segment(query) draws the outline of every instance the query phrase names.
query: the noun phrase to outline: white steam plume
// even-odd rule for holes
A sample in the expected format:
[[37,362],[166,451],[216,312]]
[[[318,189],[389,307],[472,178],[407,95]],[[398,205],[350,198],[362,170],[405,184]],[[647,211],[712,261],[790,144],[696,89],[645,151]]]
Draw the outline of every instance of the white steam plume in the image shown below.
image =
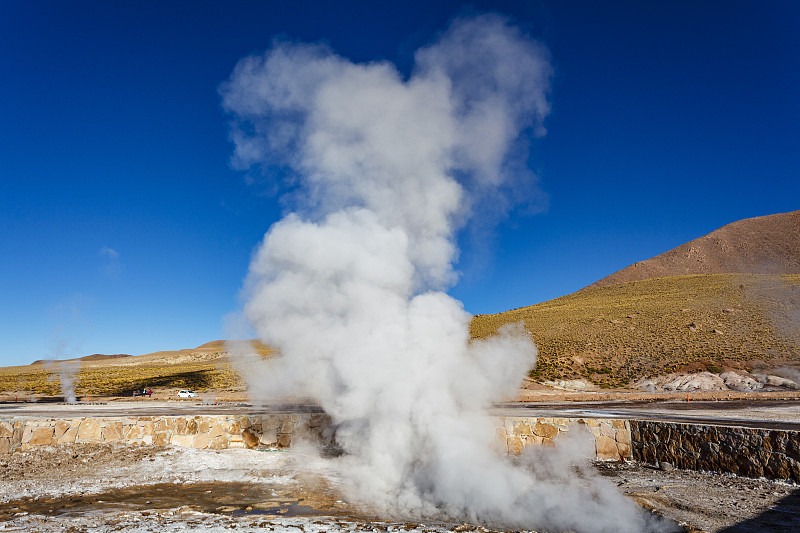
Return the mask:
[[[263,341],[283,353],[269,367],[248,369],[254,398],[295,394],[317,397],[338,426],[337,440],[347,453],[341,464],[356,496],[388,514],[445,517],[525,528],[537,527],[583,531],[643,531],[649,527],[643,513],[622,496],[585,478],[542,482],[528,469],[514,467],[492,449],[495,426],[484,411],[491,403],[512,395],[536,357],[536,347],[521,326],[504,327],[495,338],[469,343],[470,314],[443,290],[455,283],[456,231],[487,209],[506,210],[514,203],[513,193],[535,177],[520,170],[527,132],[544,133],[542,122],[550,110],[547,97],[552,70],[546,49],[496,15],[457,20],[438,41],[418,51],[414,71],[407,80],[389,63],[354,64],[323,46],[277,42],[265,55],[243,58],[221,90],[224,106],[233,116],[234,164],[240,168],[260,167],[264,172],[287,176],[293,212],[271,227],[252,262],[246,286],[245,314]],[[552,470],[541,466],[536,470],[544,475]]]
[[75,390],[79,376],[80,368],[81,364],[80,360],[74,360],[72,361],[62,361],[57,363],[57,371],[62,393],[64,396],[64,402],[71,404],[76,404],[77,400]]
[[60,360],[48,360],[43,364],[47,370],[52,373],[50,380],[57,377],[65,403],[76,404],[77,400],[75,389],[78,383],[81,364],[80,360],[58,361]]
[[[51,334],[51,341],[54,358],[50,360],[45,361],[45,368],[52,373],[51,379],[57,377],[59,381],[62,394],[66,403],[73,404],[77,403],[77,399],[75,389],[78,383],[80,376],[81,361],[79,359],[69,360],[59,360],[64,356],[68,357],[77,353],[77,346],[61,332],[62,326],[57,326]],[[73,313],[77,312],[73,308]]]

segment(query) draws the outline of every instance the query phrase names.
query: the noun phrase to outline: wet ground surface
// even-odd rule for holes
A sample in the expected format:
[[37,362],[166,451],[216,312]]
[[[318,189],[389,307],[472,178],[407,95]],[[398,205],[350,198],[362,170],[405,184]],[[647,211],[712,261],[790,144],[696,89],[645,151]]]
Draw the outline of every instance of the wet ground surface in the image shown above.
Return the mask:
[[313,497],[308,501],[302,496],[310,496],[301,488],[296,493],[279,484],[225,482],[204,482],[206,483],[162,484],[127,487],[105,492],[57,497],[25,498],[7,502],[0,507],[0,531],[18,528],[37,532],[36,524],[44,531],[108,531],[129,530],[133,526],[170,525],[179,529],[211,529],[216,524],[225,524],[225,529],[247,530],[251,527],[284,531],[416,531],[429,533],[475,531],[486,533],[500,533],[504,531],[474,524],[431,521],[397,521],[374,516],[348,508],[345,502]]
[[372,522],[340,497],[336,484],[336,476],[327,470],[326,463],[316,457],[293,452],[259,452],[251,450],[200,450],[114,444],[76,444],[42,447],[0,457],[0,531],[63,532],[77,533],[123,531],[231,531],[297,530],[312,531],[332,530],[330,525],[342,522],[335,530],[355,530],[355,525]]
[[0,509],[0,521],[6,521],[22,513],[33,514],[51,517],[83,517],[99,513],[106,514],[111,512],[132,511],[153,512],[183,507],[199,513],[215,513],[232,515],[311,516],[325,514],[338,514],[345,505],[324,497],[312,497],[307,501],[307,495],[302,491],[296,493],[279,484],[230,482],[201,482],[197,483],[165,483],[125,487],[103,492],[87,494],[77,494],[55,497],[29,497],[5,502]]
[[[218,527],[243,531],[270,529],[282,531],[497,531],[472,524],[386,520],[357,512],[340,500],[332,500],[326,496],[317,499],[303,488],[288,489],[280,484],[228,482],[201,482],[196,483],[142,485],[96,493],[21,499],[6,502],[0,506],[0,530],[51,531],[99,531],[136,530],[140,527],[182,530],[213,530]],[[645,508],[678,524],[677,530],[692,532],[747,533],[800,531],[800,489],[794,485],[711,474],[673,470],[669,472],[627,463],[597,465],[601,475],[615,482],[619,489]]]
[[631,463],[601,463],[597,467],[603,476],[614,481],[620,490],[643,506],[675,521],[691,532],[740,533],[779,532],[800,532],[800,485],[761,479],[752,479],[723,474],[677,470],[664,470]]
[[[490,532],[496,530],[472,524],[390,519],[375,516],[343,497],[335,476],[325,470],[325,462],[295,452],[277,453],[236,450],[215,451],[148,447],[71,445],[38,449],[2,457],[0,464],[0,531],[61,532],[170,532],[174,531],[251,532],[274,530],[313,533],[327,531],[410,531],[419,532],[472,531]],[[595,464],[599,474],[643,507],[681,525],[684,531],[725,533],[800,531],[800,485],[728,475],[655,468],[627,462]]]

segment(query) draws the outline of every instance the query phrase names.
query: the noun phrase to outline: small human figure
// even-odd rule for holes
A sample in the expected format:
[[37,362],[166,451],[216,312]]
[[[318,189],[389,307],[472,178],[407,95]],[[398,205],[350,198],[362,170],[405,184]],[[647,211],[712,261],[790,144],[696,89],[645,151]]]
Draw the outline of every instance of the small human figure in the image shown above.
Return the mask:
[[152,389],[148,389],[147,392],[148,397],[151,397],[152,395]]

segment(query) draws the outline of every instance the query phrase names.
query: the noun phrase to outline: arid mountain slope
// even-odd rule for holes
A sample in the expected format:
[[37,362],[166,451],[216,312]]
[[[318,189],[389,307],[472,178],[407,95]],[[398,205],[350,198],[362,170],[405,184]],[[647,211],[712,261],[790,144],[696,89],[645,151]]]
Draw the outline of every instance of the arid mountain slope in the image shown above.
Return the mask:
[[590,285],[586,289],[616,284],[670,276],[704,274],[742,273],[751,274],[800,274],[800,210],[791,212],[746,219],[731,223],[709,234],[689,242],[650,259],[633,264]]
[[493,315],[476,315],[471,325],[472,337],[481,338],[494,334],[502,324],[522,322],[539,348],[539,363],[530,376],[538,380],[587,379],[602,387],[626,387],[644,377],[684,370],[707,369],[718,373],[722,368],[767,369],[800,362],[800,275],[740,274],[716,274],[712,275],[676,276],[592,288],[536,305]]

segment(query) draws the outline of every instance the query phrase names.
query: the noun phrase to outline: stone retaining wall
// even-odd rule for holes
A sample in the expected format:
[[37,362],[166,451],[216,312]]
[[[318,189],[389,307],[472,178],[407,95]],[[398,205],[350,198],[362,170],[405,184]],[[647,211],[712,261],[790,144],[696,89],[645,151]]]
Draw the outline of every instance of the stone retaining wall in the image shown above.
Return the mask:
[[656,465],[666,462],[683,469],[722,472],[754,477],[800,481],[800,432],[794,431],[672,423],[651,421],[630,421],[634,460]]
[[604,420],[584,418],[580,419],[556,418],[507,417],[500,419],[501,425],[498,429],[498,436],[501,446],[505,445],[507,453],[519,455],[525,447],[543,445],[554,445],[558,436],[578,427],[585,427],[594,438],[596,458],[602,460],[618,460],[631,458],[631,432],[629,423],[625,420]]
[[[238,416],[228,415],[116,417],[85,417],[70,419],[19,419],[0,421],[0,454],[40,446],[75,443],[116,442],[131,444],[184,446],[202,449],[289,447],[294,437],[309,436],[328,444],[332,444],[333,432],[324,432],[331,422],[328,416],[321,414],[283,414]],[[630,425],[624,420],[601,421],[594,419],[507,417],[497,419],[499,445],[509,454],[519,454],[527,446],[554,445],[558,436],[581,424],[594,436],[597,459],[616,460],[631,457]]]
[[[596,458],[602,460],[630,459],[655,465],[666,462],[683,469],[723,472],[747,476],[800,481],[800,432],[794,431],[686,424],[651,421],[514,417],[497,418],[497,438],[501,449],[510,454],[520,454],[526,447],[557,444],[559,437],[582,426],[594,437]],[[31,419],[15,418],[0,420],[0,454],[42,446],[75,443],[117,442],[130,444],[183,446],[204,449],[289,447],[296,437],[310,437],[326,444],[332,444],[333,434],[327,430],[331,420],[324,414],[271,414],[238,416],[228,415],[114,417],[85,417],[70,419],[39,418]]]
[[[683,469],[725,472],[747,476],[800,481],[800,432],[648,421],[514,417],[497,418],[497,438],[501,449],[510,454],[520,454],[527,446],[556,445],[559,436],[582,426],[594,437],[596,458],[602,460],[630,459],[656,465],[666,462]],[[322,414],[236,415],[110,417],[85,417],[70,419],[39,418],[31,419],[16,418],[0,420],[0,454],[41,446],[74,443],[120,442],[129,444],[182,446],[203,449],[290,447],[293,439],[301,436],[314,438],[326,444],[332,444],[333,434],[328,430],[330,418]]]
[[254,415],[244,416],[222,415],[150,417],[85,417],[70,419],[19,419],[0,421],[0,454],[29,449],[36,446],[78,443],[116,442],[147,445],[169,445],[209,449],[272,447],[287,448],[296,435],[308,435],[323,438],[324,429],[329,425],[329,417],[318,414],[284,414],[280,415]]

